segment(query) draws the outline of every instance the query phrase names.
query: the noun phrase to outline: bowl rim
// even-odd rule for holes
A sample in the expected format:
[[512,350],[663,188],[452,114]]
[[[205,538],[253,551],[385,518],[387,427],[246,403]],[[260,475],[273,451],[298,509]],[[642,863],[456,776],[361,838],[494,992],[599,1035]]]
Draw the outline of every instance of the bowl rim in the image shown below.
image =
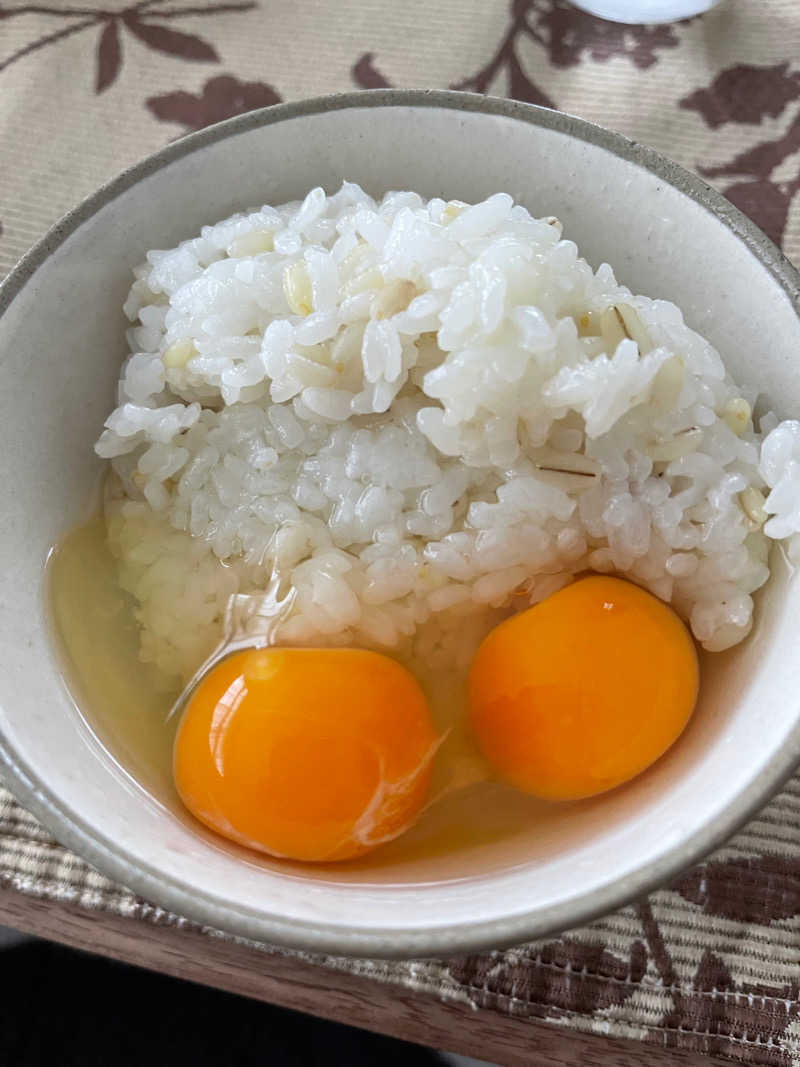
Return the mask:
[[[512,916],[417,929],[340,926],[322,922],[293,921],[252,908],[231,905],[215,893],[197,890],[129,856],[124,845],[110,840],[87,823],[39,781],[8,739],[0,734],[0,767],[18,799],[62,842],[115,881],[182,916],[241,937],[305,951],[388,958],[416,958],[497,948],[549,935],[591,921],[662,885],[731,835],[776,793],[800,762],[800,709],[782,748],[762,772],[740,791],[734,802],[681,841],[635,871],[611,881],[603,889]],[[800,273],[760,229],[706,182],[653,149],[575,116],[523,102],[449,90],[380,89],[337,94],[277,105],[236,116],[178,139],[123,171],[71,210],[23,257],[0,286],[0,317],[44,262],[87,220],[138,182],[178,160],[230,136],[294,119],[350,109],[398,107],[442,109],[498,116],[553,130],[602,148],[654,174],[703,207],[734,233],[783,289],[800,318]]]

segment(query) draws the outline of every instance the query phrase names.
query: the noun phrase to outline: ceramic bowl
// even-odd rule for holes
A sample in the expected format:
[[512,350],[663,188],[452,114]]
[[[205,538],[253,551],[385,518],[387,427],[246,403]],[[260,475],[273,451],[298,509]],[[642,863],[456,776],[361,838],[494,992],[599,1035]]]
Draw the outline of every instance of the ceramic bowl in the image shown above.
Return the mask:
[[5,773],[12,790],[60,839],[104,873],[166,908],[234,934],[305,949],[368,956],[440,955],[518,942],[582,923],[665,881],[724,839],[775,792],[800,757],[800,585],[777,553],[773,579],[758,598],[756,628],[744,645],[705,660],[701,701],[689,729],[667,756],[634,783],[591,802],[561,809],[503,839],[426,860],[304,868],[246,856],[197,829],[169,799],[146,793],[93,734],[66,691],[48,637],[42,569],[50,547],[83,512],[101,471],[91,447],[113,402],[125,341],[121,307],[133,269],[148,248],[167,247],[245,206],[294,199],[319,183],[332,192],[345,177],[378,194],[395,187],[470,201],[504,189],[537,214],[555,214],[594,266],[607,259],[632,289],[677,302],[690,324],[717,345],[736,380],[755,385],[782,416],[800,413],[798,276],[772,244],[731,205],[696,178],[653,152],[580,120],[523,104],[454,93],[378,91],[286,105],[244,115],[180,140],[129,170],[73,211],[26,257],[0,290],[0,479],[5,497],[0,531],[0,732]]

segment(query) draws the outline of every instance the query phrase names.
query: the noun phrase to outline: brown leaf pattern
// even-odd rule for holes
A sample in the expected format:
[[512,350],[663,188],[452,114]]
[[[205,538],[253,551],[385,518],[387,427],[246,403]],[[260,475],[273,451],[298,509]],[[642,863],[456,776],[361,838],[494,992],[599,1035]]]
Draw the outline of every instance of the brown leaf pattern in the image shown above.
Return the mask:
[[590,1015],[598,1011],[621,1007],[632,994],[645,973],[647,956],[644,944],[638,939],[631,944],[628,958],[617,957],[600,939],[586,943],[568,938],[543,944],[538,950],[535,967],[523,962],[508,967],[500,954],[467,957],[449,962],[450,977],[460,985],[481,993],[481,1002],[487,1006],[500,1006],[506,1001],[524,1002],[535,1016],[545,1011],[551,1014],[574,1011]]
[[374,53],[365,53],[356,61],[351,70],[351,75],[355,83],[362,88],[367,89],[385,88],[390,87],[390,83],[374,64]]
[[219,56],[212,46],[198,36],[180,32],[166,26],[145,22],[136,15],[132,14],[123,16],[123,23],[129,31],[149,48],[187,60],[206,62],[219,62]]
[[115,18],[109,18],[99,38],[97,52],[97,70],[95,90],[98,94],[104,91],[116,80],[121,64],[121,53],[118,23]]
[[161,121],[179,123],[187,131],[199,129],[211,124],[257,108],[270,106],[279,102],[281,98],[271,86],[261,82],[244,83],[229,75],[220,75],[206,82],[200,95],[182,91],[151,97],[146,102],[147,107],[155,117]]
[[680,103],[681,108],[698,110],[709,127],[715,129],[727,122],[733,122],[759,125],[765,117],[778,118],[788,104],[800,97],[800,72],[790,74],[788,62],[773,66],[762,67],[740,64],[722,71],[707,88],[697,90],[682,99]]
[[[641,901],[636,909],[650,956],[659,979],[652,991],[661,990],[667,1005],[658,1028],[659,1040],[665,1047],[690,1049],[709,1055],[726,1055],[735,1049],[737,1059],[750,1063],[792,1067],[792,1062],[780,1039],[800,1013],[797,981],[783,986],[765,986],[743,981],[737,983],[722,952],[705,949],[695,972],[688,981],[681,980],[661,925],[657,920],[651,901]],[[705,893],[705,867],[687,873],[686,880],[694,888],[689,892]],[[748,909],[732,910],[725,904],[722,914],[742,916]],[[768,901],[766,908],[759,916],[761,923],[770,912]],[[736,942],[729,938],[727,948],[735,952]]]
[[[486,93],[492,90],[498,77],[504,75],[507,80],[501,91],[512,98],[548,107],[556,106],[550,96],[524,70],[517,51],[524,40],[531,41],[545,50],[549,63],[558,69],[576,66],[586,59],[596,62],[606,62],[615,57],[627,58],[636,68],[645,69],[657,63],[660,50],[676,48],[680,42],[673,26],[626,26],[600,19],[578,9],[566,0],[512,0],[509,26],[490,61],[474,74],[454,83],[454,88]],[[354,69],[355,80],[364,88],[375,88],[362,77],[365,72]]]
[[489,62],[472,75],[454,84],[453,88],[483,93],[490,93],[498,76],[506,75],[507,82],[501,91],[512,98],[552,108],[557,106],[544,90],[540,89],[530,77],[523,72],[516,50],[521,37],[530,32],[526,19],[533,5],[533,0],[513,0],[510,25]]
[[121,25],[146,48],[178,59],[199,62],[218,63],[220,58],[214,46],[198,35],[175,30],[162,22],[193,16],[204,16],[233,12],[245,12],[255,8],[255,0],[246,0],[195,7],[160,8],[166,0],[140,0],[135,4],[117,11],[104,9],[74,8],[41,5],[4,8],[0,5],[0,20],[35,12],[74,21],[62,29],[38,38],[14,52],[0,63],[0,72],[30,55],[95,25],[102,27],[97,46],[95,93],[100,94],[113,84],[120,72],[122,57],[119,31]]
[[789,918],[800,913],[800,861],[780,856],[767,854],[754,858],[736,858],[721,862],[714,862],[692,869],[672,886],[685,899],[701,907],[706,914],[718,916],[741,922],[776,921]]
[[[800,150],[800,107],[794,109],[794,116],[783,134],[758,142],[726,163],[714,166],[697,165],[700,173],[711,179],[735,176],[742,179],[722,186],[724,194],[742,211],[753,219],[776,244],[781,244],[791,206],[800,189],[800,161],[796,162],[791,177],[776,178],[774,173]],[[740,64],[721,72],[708,87],[693,92],[680,101],[681,108],[697,110],[708,127],[714,129],[729,123],[759,125],[767,118],[780,119],[800,98],[800,72],[791,72],[787,63],[766,67]]]
[[601,19],[575,8],[565,0],[517,0],[514,7],[521,24],[522,31],[547,48],[551,62],[557,67],[568,67],[576,65],[585,57],[597,62],[605,62],[614,57],[624,57],[639,69],[646,69],[657,62],[659,50],[677,48],[680,42],[672,25],[647,26],[639,25],[629,26]]
[[519,45],[525,40],[532,41],[544,50],[552,67],[566,68],[578,65],[585,59],[603,63],[614,57],[627,57],[637,68],[644,69],[658,62],[658,50],[678,47],[679,41],[672,26],[625,26],[599,19],[576,8],[565,0],[513,0],[509,27],[490,61],[475,74],[457,83],[454,87],[487,93],[499,74],[505,73],[509,81],[502,91],[513,98],[550,107],[556,106],[546,92],[537,85],[523,69],[518,56]]

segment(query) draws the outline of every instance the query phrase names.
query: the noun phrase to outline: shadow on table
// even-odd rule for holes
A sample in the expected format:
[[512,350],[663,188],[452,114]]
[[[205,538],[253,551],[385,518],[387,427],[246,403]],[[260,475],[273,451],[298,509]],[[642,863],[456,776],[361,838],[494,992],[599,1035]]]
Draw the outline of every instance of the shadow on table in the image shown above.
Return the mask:
[[204,1067],[212,1065],[243,1067],[313,1067],[317,1065],[439,1067],[446,1062],[435,1053],[413,1045],[101,959],[44,942],[31,940],[4,948],[1,960],[4,991],[0,1013],[0,1064],[18,1067],[129,1067]]

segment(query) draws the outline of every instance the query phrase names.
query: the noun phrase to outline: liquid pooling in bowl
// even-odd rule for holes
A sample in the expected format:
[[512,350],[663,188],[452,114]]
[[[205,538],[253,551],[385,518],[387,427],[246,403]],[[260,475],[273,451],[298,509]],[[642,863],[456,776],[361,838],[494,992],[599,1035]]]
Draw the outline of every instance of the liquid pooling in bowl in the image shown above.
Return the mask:
[[[180,683],[139,659],[139,633],[132,598],[120,589],[116,575],[116,562],[108,547],[104,518],[99,514],[70,531],[54,552],[49,563],[48,592],[53,624],[68,687],[91,729],[111,755],[155,798],[183,818],[172,775],[172,747],[178,720],[169,714],[180,692]],[[545,831],[556,813],[554,806],[496,782],[482,781],[458,791],[447,790],[453,779],[486,776],[475,751],[463,735],[451,737],[439,753],[431,795],[438,798],[407,833],[368,856],[347,865],[356,875],[417,861],[434,861],[460,854],[467,865],[480,855],[489,860],[517,836],[530,834],[538,823]],[[439,703],[439,723],[447,718]]]
[[[464,831],[467,796],[491,811],[521,803],[527,829],[571,818],[487,782],[492,772],[535,795],[572,800],[612,788],[654,761],[682,730],[696,693],[696,665],[684,623],[707,650],[721,651],[745,639],[753,623],[753,593],[768,579],[768,540],[796,534],[800,424],[752,417],[755,394],[736,388],[713,346],[689,328],[674,305],[629,293],[606,264],[593,272],[553,217],[536,219],[503,193],[474,206],[394,192],[378,202],[347,182],[333,197],[313,189],[302,202],[263,208],[215,224],[173,250],[148,252],[124,308],[133,324],[117,403],[95,448],[111,462],[103,512],[115,577],[134,599],[105,612],[106,642],[136,614],[145,673],[126,667],[144,689],[147,728],[169,750],[169,706],[220,638],[231,605],[265,596],[273,576],[291,610],[274,625],[276,650],[241,659],[243,675],[232,675],[233,660],[206,661],[207,672],[185,702],[184,725],[206,701],[195,759],[177,748],[178,788],[189,809],[225,835],[282,856],[323,860],[345,855],[341,848],[284,850],[236,826],[223,794],[287,778],[286,741],[255,733],[256,760],[239,730],[283,691],[274,723],[305,714],[326,700],[325,682],[293,708],[291,692],[276,679],[301,660],[405,667],[423,690],[438,741],[427,808],[407,839],[411,850],[437,820],[436,839]],[[99,640],[64,608],[59,572],[69,573],[70,539],[53,561],[57,612],[81,687],[102,693]],[[673,668],[637,644],[637,610],[659,616],[660,637],[675,626],[687,670],[679,708],[650,699]],[[264,794],[294,822],[323,795],[325,744],[294,726],[294,757],[319,748],[304,804],[302,773],[285,797]],[[465,729],[479,645],[498,641],[499,652],[483,657],[478,714]],[[549,658],[546,617],[555,602],[573,605]],[[319,720],[332,738],[354,717],[360,695]],[[239,731],[239,769],[221,757],[222,730]],[[259,710],[246,712],[249,668],[253,687],[270,676]],[[639,747],[647,714],[664,720],[652,746]],[[186,783],[205,758],[204,800]],[[648,592],[611,577],[579,581],[589,572],[622,576]],[[92,580],[71,582],[85,598]],[[397,798],[398,780],[378,779]],[[497,835],[516,832],[511,814]],[[628,609],[634,625],[614,629]],[[363,721],[378,722],[366,700]]]

